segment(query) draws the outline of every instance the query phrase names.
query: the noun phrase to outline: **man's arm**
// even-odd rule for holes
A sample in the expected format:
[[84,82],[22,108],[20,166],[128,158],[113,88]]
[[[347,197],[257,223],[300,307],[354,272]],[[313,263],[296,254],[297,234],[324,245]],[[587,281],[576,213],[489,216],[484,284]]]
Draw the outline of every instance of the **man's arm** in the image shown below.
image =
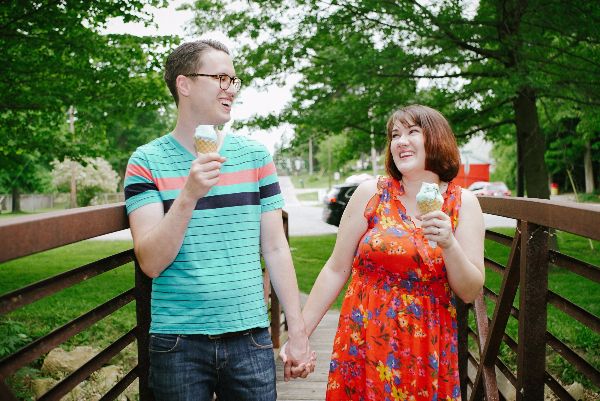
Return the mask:
[[[261,216],[260,235],[262,255],[265,261],[273,286],[286,314],[286,319],[288,323],[288,343],[287,348],[292,364],[308,363],[311,356],[309,342],[301,312],[299,293],[295,272],[290,251],[283,228],[281,208],[273,211],[264,212]],[[286,379],[289,378],[289,371],[286,371]]]
[[221,164],[225,159],[214,153],[199,156],[192,164],[189,175],[180,193],[167,213],[165,215],[162,203],[152,203],[141,207],[130,213],[129,218],[134,244],[134,248],[140,267],[145,274],[152,278],[158,277],[163,270],[172,263],[180,249],[190,220],[198,200],[205,195],[218,182]]

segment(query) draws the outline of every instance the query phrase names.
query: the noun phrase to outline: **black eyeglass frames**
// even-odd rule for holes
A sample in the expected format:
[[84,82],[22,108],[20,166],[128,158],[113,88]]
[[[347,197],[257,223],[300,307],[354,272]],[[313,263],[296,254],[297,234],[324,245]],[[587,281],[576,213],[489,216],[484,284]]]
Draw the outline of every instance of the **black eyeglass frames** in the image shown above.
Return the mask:
[[234,88],[237,92],[240,90],[242,82],[240,78],[236,77],[232,77],[226,74],[210,74],[193,73],[189,74],[185,74],[186,77],[193,77],[200,76],[211,77],[215,79],[219,79],[220,85],[221,90],[228,90],[232,83]]

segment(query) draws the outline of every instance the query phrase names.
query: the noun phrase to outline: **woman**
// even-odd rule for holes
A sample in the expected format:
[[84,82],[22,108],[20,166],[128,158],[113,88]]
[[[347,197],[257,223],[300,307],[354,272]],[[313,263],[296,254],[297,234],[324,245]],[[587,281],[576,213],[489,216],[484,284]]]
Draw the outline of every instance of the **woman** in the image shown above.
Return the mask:
[[[484,228],[482,212],[476,197],[452,182],[459,169],[460,159],[454,135],[446,119],[437,111],[421,105],[412,105],[396,111],[387,122],[387,145],[386,170],[389,176],[362,183],[354,193],[343,215],[333,253],[317,278],[303,311],[307,331],[311,334],[352,273],[352,278],[341,310],[338,330],[335,338],[328,383],[327,400],[460,400],[460,392],[457,355],[457,332],[454,294],[466,302],[472,302],[480,292],[484,282],[483,253]],[[443,210],[419,215],[415,198],[423,182],[439,184],[444,199]]]

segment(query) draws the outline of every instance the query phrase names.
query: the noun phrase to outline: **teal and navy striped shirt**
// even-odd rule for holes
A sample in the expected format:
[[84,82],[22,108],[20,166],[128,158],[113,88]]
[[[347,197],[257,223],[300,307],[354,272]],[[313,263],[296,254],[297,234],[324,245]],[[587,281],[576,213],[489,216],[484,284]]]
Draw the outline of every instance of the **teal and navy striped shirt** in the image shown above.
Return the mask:
[[[219,182],[197,203],[186,232],[182,247],[172,264],[153,280],[151,306],[151,332],[179,334],[218,334],[269,325],[263,290],[262,272],[260,261],[260,225],[261,213],[282,208],[283,202],[275,169],[271,156],[261,144],[248,138],[227,134],[219,153],[227,159],[222,166]],[[166,214],[184,184],[195,157],[169,134],[138,148],[130,158],[125,179],[125,195],[128,214],[149,203],[162,202]]]

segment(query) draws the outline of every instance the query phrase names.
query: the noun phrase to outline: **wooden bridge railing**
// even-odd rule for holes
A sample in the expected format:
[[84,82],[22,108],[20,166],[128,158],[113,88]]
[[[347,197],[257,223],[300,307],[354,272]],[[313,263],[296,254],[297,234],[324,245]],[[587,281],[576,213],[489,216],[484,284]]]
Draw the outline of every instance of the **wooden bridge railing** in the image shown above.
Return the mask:
[[[102,401],[115,399],[139,376],[140,401],[152,400],[147,384],[148,368],[148,344],[149,336],[151,279],[144,275],[135,262],[135,282],[130,289],[32,342],[0,360],[0,401],[14,401],[16,397],[6,383],[6,379],[22,368],[102,319],[117,311],[131,302],[136,301],[136,325],[114,342],[45,393],[39,400],[59,400],[130,344],[137,340],[138,364],[102,397]],[[129,227],[123,203],[75,209],[12,219],[0,220],[0,263],[125,229]],[[12,291],[5,294],[0,294],[0,318],[18,309],[89,279],[136,260],[135,255],[130,249]],[[285,325],[278,299],[268,284],[266,275],[265,295],[271,298],[271,333],[275,347],[279,347],[280,329]],[[284,211],[283,220],[286,237],[288,236],[288,216]]]
[[[576,401],[546,369],[547,345],[588,379],[595,387],[600,387],[600,373],[597,368],[562,341],[546,330],[548,305],[552,305],[600,335],[600,318],[590,312],[548,289],[548,272],[551,264],[575,273],[583,280],[591,280],[596,284],[600,283],[600,267],[548,248],[549,233],[556,229],[600,241],[600,207],[593,205],[554,202],[545,200],[516,198],[496,198],[486,197],[479,199],[484,212],[517,220],[517,226],[513,237],[487,231],[486,238],[510,247],[510,253],[506,267],[486,257],[485,266],[503,276],[499,294],[485,287],[482,295],[471,306],[458,302],[459,353],[462,399],[472,401],[485,399],[492,401],[506,399],[498,390],[495,371],[500,371],[515,388],[516,399],[520,401],[544,401],[544,388],[546,384],[561,401]],[[517,355],[516,372],[498,357],[502,341]],[[510,315],[518,320],[518,338],[514,339],[505,331]],[[496,304],[492,318],[488,317],[485,298]],[[476,326],[474,331],[468,324],[468,310],[474,311]],[[469,350],[467,337],[475,339],[479,352],[475,353]],[[469,377],[468,370],[469,361],[477,369],[475,377]],[[512,305],[519,289],[519,308]]]

